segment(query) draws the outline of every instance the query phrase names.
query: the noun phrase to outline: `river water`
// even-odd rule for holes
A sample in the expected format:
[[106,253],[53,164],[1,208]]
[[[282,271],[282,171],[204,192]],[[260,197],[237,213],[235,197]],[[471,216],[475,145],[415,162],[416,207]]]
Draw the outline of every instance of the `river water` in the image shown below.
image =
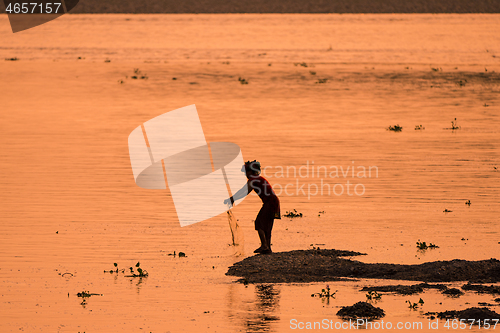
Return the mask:
[[[226,214],[181,229],[169,190],[145,190],[134,184],[126,138],[135,127],[163,113],[195,103],[207,142],[230,141],[240,145],[245,160],[260,160],[266,176],[280,196],[282,213],[296,209],[304,217],[275,221],[273,250],[280,251],[318,247],[366,252],[365,262],[415,263],[456,259],[480,260],[499,257],[500,95],[500,16],[494,15],[67,15],[42,26],[12,35],[6,15],[0,16],[1,121],[0,126],[0,221],[0,332],[292,332],[291,319],[303,322],[327,319],[342,323],[335,315],[339,308],[365,299],[361,286],[404,282],[371,280],[329,283],[338,296],[328,303],[309,296],[325,287],[323,283],[244,286],[224,275],[228,266],[248,255],[260,244],[252,225],[261,203],[254,194],[232,210],[245,237],[245,256],[235,256]],[[430,331],[424,312],[462,309],[492,300],[492,296],[471,294],[453,300],[432,290],[409,300],[425,299],[425,305],[417,311],[408,309],[405,296],[386,295],[376,304],[387,312],[384,322],[422,322],[423,331]],[[150,274],[147,278],[131,278],[103,271],[134,266],[137,262]],[[418,251],[415,245],[418,240],[439,245],[437,249]],[[76,294],[84,290],[98,294],[83,302]],[[386,127],[399,124],[402,132],[386,131]],[[135,72],[148,79],[131,79]],[[183,251],[187,257],[168,255]],[[459,129],[450,130],[454,120]]]

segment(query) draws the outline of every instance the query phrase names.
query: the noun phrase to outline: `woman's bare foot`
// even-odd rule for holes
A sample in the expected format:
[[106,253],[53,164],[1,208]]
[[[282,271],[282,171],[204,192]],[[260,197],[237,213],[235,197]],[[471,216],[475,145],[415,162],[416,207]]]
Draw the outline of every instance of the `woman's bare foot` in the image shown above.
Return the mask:
[[254,253],[260,253],[264,250],[266,249],[264,248],[262,246],[260,247],[255,250],[254,249]]

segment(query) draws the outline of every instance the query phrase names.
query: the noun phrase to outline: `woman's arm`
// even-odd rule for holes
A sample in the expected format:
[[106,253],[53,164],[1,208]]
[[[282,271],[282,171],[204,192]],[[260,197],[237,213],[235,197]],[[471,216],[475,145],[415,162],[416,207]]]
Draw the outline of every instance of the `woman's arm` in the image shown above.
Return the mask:
[[231,197],[229,198],[224,200],[224,204],[231,204],[231,206],[233,205],[235,200],[238,200],[243,198],[247,196],[253,189],[250,184],[250,182],[247,182],[244,186]]

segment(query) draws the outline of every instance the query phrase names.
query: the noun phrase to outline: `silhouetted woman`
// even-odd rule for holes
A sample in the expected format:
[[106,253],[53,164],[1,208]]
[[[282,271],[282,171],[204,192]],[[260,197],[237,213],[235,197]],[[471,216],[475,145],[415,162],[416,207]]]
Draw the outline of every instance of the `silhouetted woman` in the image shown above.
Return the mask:
[[261,241],[261,246],[253,252],[264,254],[272,253],[271,246],[271,234],[274,222],[274,219],[281,219],[280,212],[280,202],[268,181],[264,177],[260,176],[261,170],[261,166],[259,162],[255,160],[246,162],[242,169],[245,173],[248,180],[246,185],[230,198],[223,201],[226,204],[232,203],[236,200],[242,199],[253,190],[255,191],[262,201],[263,205],[258,214],[255,220],[255,230],[257,230]]

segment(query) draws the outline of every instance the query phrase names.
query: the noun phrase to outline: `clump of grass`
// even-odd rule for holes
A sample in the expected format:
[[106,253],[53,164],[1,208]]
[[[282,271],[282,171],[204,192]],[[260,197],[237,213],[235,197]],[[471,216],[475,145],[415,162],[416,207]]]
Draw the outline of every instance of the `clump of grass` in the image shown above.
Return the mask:
[[419,250],[433,249],[438,248],[440,247],[432,243],[429,243],[429,245],[426,244],[426,242],[422,242],[418,241],[417,240],[416,245]]
[[380,300],[382,296],[378,293],[375,291],[370,291],[365,295],[368,301],[369,300]]
[[426,128],[421,125],[415,125],[415,130],[423,130]]
[[336,293],[338,290],[332,293],[330,288],[327,284],[325,289],[322,289],[320,293],[315,293],[311,294],[311,297],[316,297],[329,299],[330,298],[335,298]]
[[248,84],[249,83],[246,79],[239,77],[238,80],[241,84]]
[[292,211],[286,211],[286,214],[282,215],[285,217],[292,218],[300,217],[303,217],[303,214],[302,213],[298,213],[296,209],[294,209],[292,213]]
[[403,127],[398,124],[397,125],[391,126],[390,125],[387,129],[388,131],[401,132],[403,128]]

